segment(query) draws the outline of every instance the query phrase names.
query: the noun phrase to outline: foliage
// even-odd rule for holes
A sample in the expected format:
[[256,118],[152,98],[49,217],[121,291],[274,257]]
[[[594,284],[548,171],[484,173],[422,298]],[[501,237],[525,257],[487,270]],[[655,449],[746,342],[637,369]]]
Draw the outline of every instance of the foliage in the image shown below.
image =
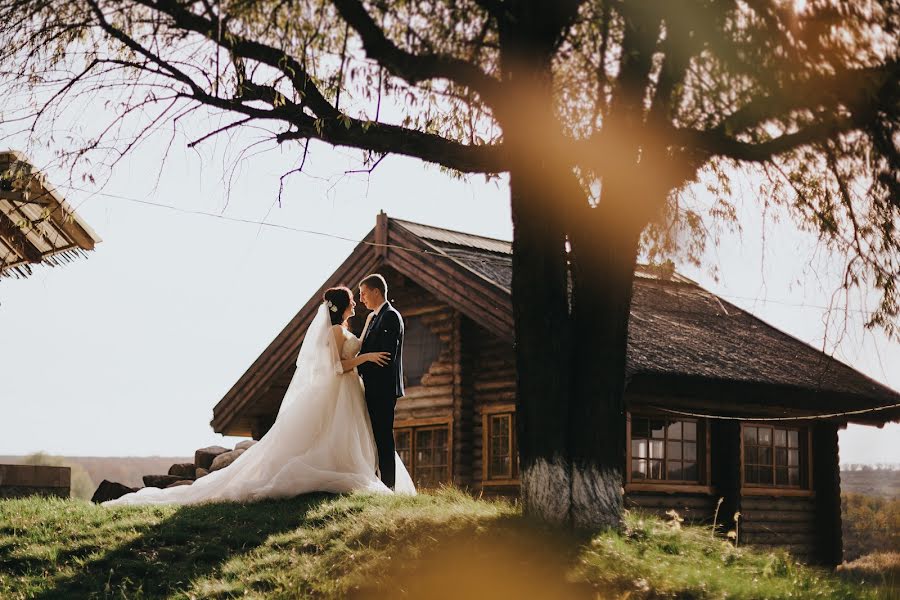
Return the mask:
[[[53,123],[65,109],[84,107],[84,99],[106,103],[109,125],[52,142],[62,159],[92,180],[168,122],[173,135],[199,107],[234,119],[192,140],[189,147],[240,126],[268,132],[272,144],[301,141],[305,157],[309,139],[359,149],[370,166],[387,153],[406,154],[462,173],[499,173],[541,161],[550,167],[548,209],[600,206],[594,227],[616,231],[623,219],[642,230],[650,260],[675,253],[697,262],[709,237],[722,225],[737,226],[734,189],[738,171],[763,181],[757,192],[762,208],[780,205],[845,259],[843,286],[879,289],[882,298],[869,323],[896,334],[900,269],[898,135],[898,35],[900,5],[894,0],[793,0],[655,2],[578,0],[539,4],[509,0],[437,0],[430,2],[333,0],[205,2],[177,0],[1,0],[0,57],[3,96],[9,99],[0,123],[25,126],[35,142],[53,138]],[[696,181],[716,193],[711,205],[699,202],[687,189]]]
[[853,561],[865,555],[876,552],[887,552],[900,553],[900,498],[894,497],[883,498],[851,493],[842,495],[842,520],[844,555],[844,561]]
[[94,596],[139,598],[306,597],[514,597],[577,598],[611,597],[770,598],[881,598],[885,591],[842,581],[819,569],[801,566],[784,554],[741,549],[708,534],[710,529],[690,526],[675,528],[657,518],[634,513],[627,516],[625,533],[567,534],[522,518],[518,507],[503,501],[476,500],[456,490],[446,489],[412,498],[356,495],[345,496],[311,495],[289,500],[179,507],[131,507],[111,509],[73,501],[33,498],[0,502],[0,595],[4,598],[81,598]]
[[95,490],[96,486],[84,467],[76,463],[70,461],[62,457],[49,455],[43,452],[39,452],[34,454],[27,456],[22,460],[22,464],[29,465],[58,466],[69,467],[71,471],[71,478],[70,493],[71,497],[88,500],[91,498]]

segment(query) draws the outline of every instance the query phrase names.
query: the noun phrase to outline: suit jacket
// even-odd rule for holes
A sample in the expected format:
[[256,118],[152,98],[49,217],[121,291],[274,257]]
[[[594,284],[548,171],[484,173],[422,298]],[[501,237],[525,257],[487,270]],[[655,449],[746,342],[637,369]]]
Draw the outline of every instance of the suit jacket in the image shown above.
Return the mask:
[[388,365],[383,367],[371,362],[364,363],[358,367],[358,371],[364,382],[367,396],[397,398],[404,395],[402,367],[402,352],[404,327],[401,315],[388,301],[371,320],[367,336],[364,330],[364,338],[360,352],[390,352],[391,359]]

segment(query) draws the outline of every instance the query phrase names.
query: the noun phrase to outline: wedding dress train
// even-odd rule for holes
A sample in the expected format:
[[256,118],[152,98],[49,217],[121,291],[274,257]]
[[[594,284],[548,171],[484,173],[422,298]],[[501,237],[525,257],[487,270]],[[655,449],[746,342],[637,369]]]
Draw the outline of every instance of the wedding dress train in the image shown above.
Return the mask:
[[[244,452],[229,466],[198,479],[192,484],[163,489],[148,487],[102,504],[108,506],[135,504],[190,504],[219,501],[246,502],[269,498],[283,498],[316,491],[340,493],[358,490],[377,493],[392,493],[376,475],[377,452],[365,400],[363,384],[355,369],[343,374],[340,359],[350,359],[358,353],[361,343],[353,334],[345,331],[343,347],[338,349],[331,334],[327,309],[323,303],[307,332],[297,360],[297,367],[273,426],[259,441]],[[415,495],[415,487],[399,456],[395,453],[396,473],[395,492]]]

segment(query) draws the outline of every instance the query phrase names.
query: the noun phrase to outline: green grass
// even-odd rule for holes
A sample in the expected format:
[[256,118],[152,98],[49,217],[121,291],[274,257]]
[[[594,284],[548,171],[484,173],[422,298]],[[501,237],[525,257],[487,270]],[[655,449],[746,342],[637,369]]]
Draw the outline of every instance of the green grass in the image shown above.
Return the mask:
[[33,499],[0,501],[0,598],[303,598],[308,597],[417,598],[890,598],[890,591],[796,564],[785,554],[736,549],[704,528],[676,528],[658,519],[630,513],[624,532],[597,534],[562,532],[524,519],[516,507],[506,502],[477,500],[453,489],[413,497],[395,497],[310,495],[290,500],[183,507],[130,507],[107,509],[77,500]]

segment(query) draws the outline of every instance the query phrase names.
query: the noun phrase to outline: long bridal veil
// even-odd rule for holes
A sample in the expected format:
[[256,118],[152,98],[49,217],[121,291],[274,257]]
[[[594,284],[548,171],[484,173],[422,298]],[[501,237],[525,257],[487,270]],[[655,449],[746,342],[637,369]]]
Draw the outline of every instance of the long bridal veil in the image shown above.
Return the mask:
[[[304,493],[318,491],[341,493],[357,490],[384,493],[391,492],[375,475],[377,455],[361,382],[354,370],[343,374],[339,351],[334,340],[327,306],[322,304],[306,333],[297,358],[297,367],[285,394],[275,422],[267,434],[227,467],[196,480],[193,484],[163,489],[149,487],[108,502],[103,505],[136,504],[186,504],[215,501],[251,501],[266,498],[292,497]],[[402,462],[395,453],[397,468],[395,489],[398,493],[415,494],[415,487]]]

